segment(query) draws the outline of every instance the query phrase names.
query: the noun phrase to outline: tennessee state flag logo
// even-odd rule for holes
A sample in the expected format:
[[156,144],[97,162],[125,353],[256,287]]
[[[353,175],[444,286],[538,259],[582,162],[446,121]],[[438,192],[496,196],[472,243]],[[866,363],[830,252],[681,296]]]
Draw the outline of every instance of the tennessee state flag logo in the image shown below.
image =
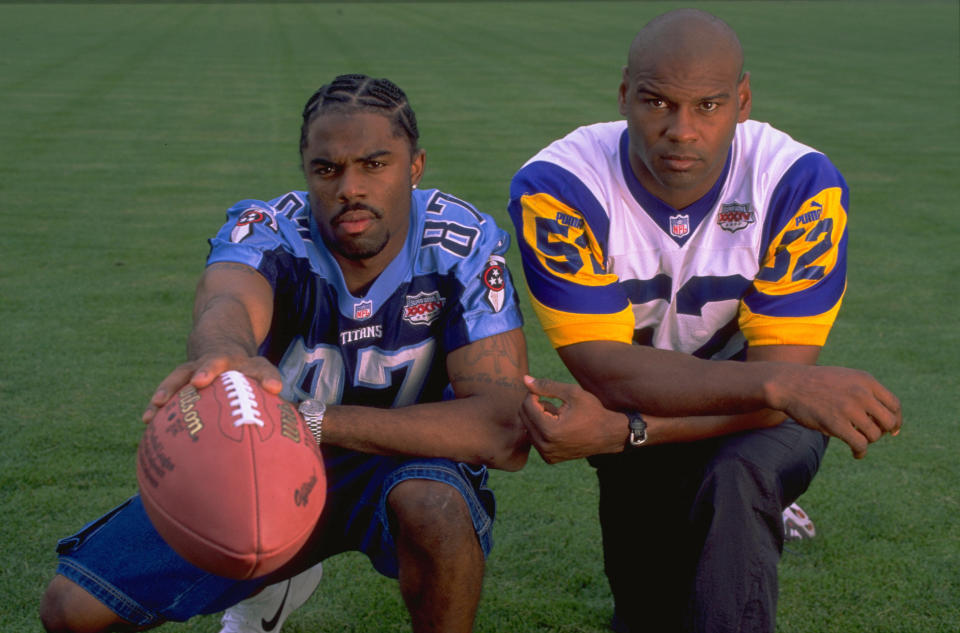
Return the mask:
[[251,208],[246,210],[239,216],[235,225],[231,232],[230,239],[232,243],[238,243],[250,236],[253,232],[253,225],[262,224],[277,232],[277,226],[276,221],[272,213],[265,209]]
[[670,225],[670,234],[674,237],[680,238],[685,237],[690,233],[690,219],[689,215],[676,215],[669,218]]
[[495,255],[491,255],[484,270],[481,274],[481,279],[486,289],[486,299],[495,312],[499,312],[502,308],[504,303],[505,287],[506,283],[504,271],[505,259]]

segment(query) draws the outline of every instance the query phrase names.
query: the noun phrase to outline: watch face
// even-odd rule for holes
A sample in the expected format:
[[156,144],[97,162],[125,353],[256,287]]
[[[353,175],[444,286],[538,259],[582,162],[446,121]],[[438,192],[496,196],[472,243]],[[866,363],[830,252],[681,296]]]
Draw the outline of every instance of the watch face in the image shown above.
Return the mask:
[[639,412],[628,416],[629,438],[629,444],[635,447],[643,445],[647,439],[646,429],[648,427]]
[[301,402],[298,409],[302,416],[313,416],[322,415],[325,411],[325,405],[323,402],[313,399],[308,399]]

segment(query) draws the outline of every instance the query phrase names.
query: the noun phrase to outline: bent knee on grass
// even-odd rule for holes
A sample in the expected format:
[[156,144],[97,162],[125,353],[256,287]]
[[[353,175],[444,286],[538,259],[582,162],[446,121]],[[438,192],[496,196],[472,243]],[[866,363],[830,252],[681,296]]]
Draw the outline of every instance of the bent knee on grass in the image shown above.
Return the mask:
[[42,599],[40,609],[40,619],[46,631],[53,633],[95,633],[101,631],[132,631],[137,629],[121,618],[105,605],[76,583],[61,575],[56,575],[50,583]]

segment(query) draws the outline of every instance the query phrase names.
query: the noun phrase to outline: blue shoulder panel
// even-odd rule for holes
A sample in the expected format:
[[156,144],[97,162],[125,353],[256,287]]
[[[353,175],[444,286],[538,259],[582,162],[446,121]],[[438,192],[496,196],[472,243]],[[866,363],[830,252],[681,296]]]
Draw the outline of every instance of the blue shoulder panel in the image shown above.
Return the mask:
[[[617,283],[594,285],[578,283],[578,271],[586,265],[593,275],[605,275],[604,263],[610,224],[606,211],[590,190],[574,173],[548,161],[534,161],[522,168],[513,178],[508,209],[516,231],[526,278],[531,292],[542,305],[554,310],[579,314],[608,314],[621,312],[629,303]],[[601,252],[598,258],[593,255],[582,241],[583,235],[574,240],[571,225],[580,223],[587,225],[575,227],[578,234],[589,229]],[[544,196],[555,201],[570,210],[570,214],[551,209]],[[524,198],[528,199],[530,210],[538,217],[524,217]],[[535,228],[525,227],[524,222],[535,222]],[[533,209],[542,205],[544,210]]]
[[449,350],[489,336],[523,326],[517,293],[504,258],[510,243],[509,235],[497,226],[492,217],[476,210],[472,205],[440,191],[434,189],[414,191],[421,238],[416,259],[414,286],[418,277],[439,276],[446,280],[449,296],[455,299],[447,328],[444,332],[444,346]]
[[[799,158],[783,176],[772,195],[759,255],[762,266],[773,244],[779,252],[774,266],[761,269],[757,285],[762,291],[765,282],[774,282],[782,278],[784,283],[798,284],[798,290],[785,293],[766,294],[760,290],[748,295],[743,299],[752,312],[777,317],[804,317],[822,314],[833,308],[842,297],[846,284],[847,240],[847,217],[849,210],[849,191],[843,176],[824,154],[812,152]],[[799,257],[788,254],[799,244],[810,244],[798,249]],[[824,265],[813,265],[823,257]]]
[[774,190],[769,203],[770,211],[767,215],[763,234],[764,238],[759,251],[761,257],[767,252],[771,240],[781,232],[805,202],[824,190],[833,187],[839,187],[842,191],[841,205],[849,212],[849,189],[841,173],[823,153],[811,152],[801,157],[787,170]]

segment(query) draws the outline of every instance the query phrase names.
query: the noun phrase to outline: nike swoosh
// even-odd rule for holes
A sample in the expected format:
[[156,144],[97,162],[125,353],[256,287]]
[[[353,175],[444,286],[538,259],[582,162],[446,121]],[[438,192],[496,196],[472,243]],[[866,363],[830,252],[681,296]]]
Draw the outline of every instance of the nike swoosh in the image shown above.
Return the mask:
[[277,625],[279,621],[288,595],[292,580],[288,579],[284,594],[276,614],[269,620],[263,618],[261,622],[263,630],[268,632],[273,631]]

